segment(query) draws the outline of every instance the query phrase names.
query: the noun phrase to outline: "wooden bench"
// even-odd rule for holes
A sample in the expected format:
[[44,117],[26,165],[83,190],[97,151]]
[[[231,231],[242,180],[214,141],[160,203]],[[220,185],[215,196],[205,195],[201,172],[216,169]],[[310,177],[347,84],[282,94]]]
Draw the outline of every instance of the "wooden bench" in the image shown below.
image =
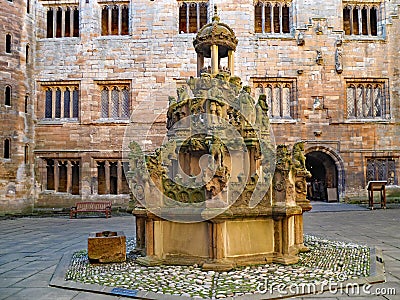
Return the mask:
[[77,213],[84,212],[104,212],[106,216],[106,218],[111,217],[111,209],[112,209],[111,205],[112,205],[110,201],[103,201],[101,202],[78,202],[77,201],[76,206],[71,207],[70,212],[70,218],[77,217]]

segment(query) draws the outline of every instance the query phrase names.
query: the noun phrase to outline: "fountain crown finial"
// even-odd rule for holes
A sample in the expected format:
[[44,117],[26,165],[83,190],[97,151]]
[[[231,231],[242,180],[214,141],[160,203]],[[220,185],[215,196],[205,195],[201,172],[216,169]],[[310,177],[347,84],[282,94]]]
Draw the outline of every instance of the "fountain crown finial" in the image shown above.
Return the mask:
[[217,5],[214,5],[214,15],[212,19],[213,22],[220,22],[220,17],[219,19]]

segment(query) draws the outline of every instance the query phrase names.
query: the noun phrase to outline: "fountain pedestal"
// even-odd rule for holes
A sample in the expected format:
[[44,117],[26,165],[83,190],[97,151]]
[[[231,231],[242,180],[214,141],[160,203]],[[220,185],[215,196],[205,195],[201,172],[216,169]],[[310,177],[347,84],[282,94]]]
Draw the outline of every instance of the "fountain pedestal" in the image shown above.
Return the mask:
[[[292,149],[286,145],[275,146],[270,130],[267,95],[260,95],[256,104],[249,86],[242,87],[241,79],[233,74],[233,54],[238,42],[232,30],[215,15],[212,22],[200,29],[193,44],[198,55],[198,78],[190,77],[186,84],[177,88],[177,98],[170,96],[167,114],[167,141],[152,153],[142,153],[143,137],[131,142],[129,160],[130,170],[127,177],[137,204],[133,212],[136,217],[137,248],[145,255],[137,261],[147,265],[161,264],[199,265],[208,270],[228,270],[238,266],[275,262],[283,264],[292,264],[298,261],[298,252],[306,250],[303,244],[303,211],[311,208],[297,191],[306,185],[304,151],[301,147],[302,143],[296,143]],[[203,67],[206,58],[211,60],[211,68]],[[223,58],[228,58],[228,67],[220,66]]]

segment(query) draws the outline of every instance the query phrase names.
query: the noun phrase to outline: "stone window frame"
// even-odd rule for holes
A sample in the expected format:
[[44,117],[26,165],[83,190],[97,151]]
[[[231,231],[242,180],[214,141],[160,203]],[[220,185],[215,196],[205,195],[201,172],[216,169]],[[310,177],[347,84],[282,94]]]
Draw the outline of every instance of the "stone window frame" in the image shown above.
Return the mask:
[[11,107],[12,101],[12,86],[8,84],[7,84],[4,89],[4,105],[10,107]]
[[[255,100],[258,101],[259,94],[265,94],[267,97],[268,111],[268,115],[271,121],[274,122],[295,121],[297,117],[297,79],[290,77],[263,77],[261,78],[251,78]],[[287,101],[282,101],[285,97]]]
[[382,1],[369,1],[365,2],[350,0],[347,1],[343,1],[342,5],[343,7],[342,11],[343,15],[343,30],[345,38],[350,39],[382,39],[384,30],[382,6]]
[[[113,122],[117,122],[121,121],[128,122],[132,111],[131,80],[106,81],[102,80],[95,81],[99,87],[100,101],[99,105],[100,109],[99,114],[100,116],[99,121]],[[118,95],[113,92],[118,92]],[[116,94],[119,97],[115,98]]]
[[[80,35],[80,16],[79,3],[59,3],[55,4],[45,3],[46,8],[45,16],[46,20],[45,21],[46,33],[45,38],[78,38]],[[65,20],[68,16],[68,21]]]
[[209,22],[209,9],[211,4],[209,0],[178,0],[178,34],[195,34],[205,25]]
[[394,157],[379,157],[373,156],[375,157],[366,157],[366,182],[374,180],[387,180],[389,185],[397,185],[398,179],[396,173],[396,166],[398,162],[398,158]]
[[345,94],[345,111],[347,120],[352,120],[365,122],[372,121],[385,121],[391,119],[390,102],[390,95],[388,89],[388,79],[376,79],[372,78],[368,79],[358,79],[351,78],[346,79]]
[[28,112],[30,99],[29,94],[26,94],[24,98],[24,113],[27,114]]
[[8,54],[12,54],[12,41],[13,39],[12,34],[8,33],[5,36],[5,53]]
[[24,163],[25,165],[29,164],[29,158],[30,146],[29,144],[25,144],[24,147]]
[[293,17],[292,4],[292,0],[254,0],[254,32],[268,37],[285,36],[292,36]]
[[11,158],[11,139],[9,138],[5,138],[3,141],[3,159],[10,160]]
[[[109,36],[125,36],[130,35],[131,30],[130,27],[131,11],[130,2],[125,0],[108,1],[97,1],[101,7],[100,14],[100,33],[102,37]],[[114,15],[114,9],[117,12]]]
[[57,158],[45,157],[41,159],[44,163],[45,175],[44,173],[43,184],[44,190],[49,191],[53,191],[56,193],[66,193],[74,195],[80,195],[81,191],[80,181],[81,177],[81,162],[80,158]]
[[30,64],[31,53],[29,52],[31,51],[30,48],[30,44],[28,44],[30,43],[26,44],[25,49],[25,62],[26,64]]
[[129,162],[125,162],[121,159],[117,158],[95,158],[93,159],[96,172],[97,184],[95,188],[93,193],[100,195],[126,195],[130,193],[128,182],[124,172],[127,166],[124,167],[125,164],[129,164]]
[[[80,117],[80,107],[81,103],[80,86],[80,82],[76,81],[57,81],[53,82],[40,82],[41,88],[40,93],[37,98],[45,101],[39,101],[39,114],[42,114],[41,122],[61,123],[66,122],[78,122]],[[69,105],[66,99],[68,89],[69,93]],[[69,114],[67,113],[66,108],[69,108]],[[51,98],[49,98],[50,93],[51,91]]]

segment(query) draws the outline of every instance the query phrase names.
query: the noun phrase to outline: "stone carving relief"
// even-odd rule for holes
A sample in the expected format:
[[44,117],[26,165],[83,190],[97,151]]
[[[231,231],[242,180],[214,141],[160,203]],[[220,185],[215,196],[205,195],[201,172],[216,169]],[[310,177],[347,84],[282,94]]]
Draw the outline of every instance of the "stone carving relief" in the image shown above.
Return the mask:
[[341,47],[338,47],[335,52],[335,69],[338,74],[341,74],[343,71],[343,61],[342,57],[343,51]]

